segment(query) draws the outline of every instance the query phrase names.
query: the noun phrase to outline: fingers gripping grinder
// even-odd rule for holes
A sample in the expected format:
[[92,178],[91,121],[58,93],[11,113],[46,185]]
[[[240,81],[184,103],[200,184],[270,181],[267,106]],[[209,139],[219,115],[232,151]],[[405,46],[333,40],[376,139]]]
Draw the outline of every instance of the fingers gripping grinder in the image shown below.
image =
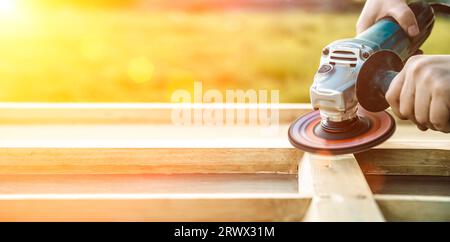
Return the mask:
[[306,114],[295,121],[291,126],[288,133],[290,142],[296,147],[308,152],[324,154],[340,154],[361,152],[381,143],[390,137],[395,129],[395,123],[392,117],[384,110],[389,107],[384,97],[390,83],[395,76],[403,67],[403,63],[411,56],[415,54],[431,32],[434,22],[434,12],[432,7],[424,2],[416,2],[409,5],[414,13],[419,26],[420,34],[412,39],[402,29],[394,19],[388,17],[380,20],[371,27],[354,38],[334,41],[323,49],[319,68],[315,75],[313,84],[310,89],[311,103],[316,111]]

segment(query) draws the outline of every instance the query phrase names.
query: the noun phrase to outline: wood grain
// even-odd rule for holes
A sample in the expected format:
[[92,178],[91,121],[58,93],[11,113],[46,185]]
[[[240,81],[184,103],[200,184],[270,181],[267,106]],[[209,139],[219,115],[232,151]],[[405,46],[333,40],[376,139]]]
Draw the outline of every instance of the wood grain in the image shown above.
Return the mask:
[[304,153],[294,148],[238,149],[228,148],[204,149],[175,148],[171,149],[157,148],[151,149],[119,148],[115,149],[109,148],[31,148],[0,148],[0,174],[141,174],[158,173],[162,174],[179,173],[278,173],[295,174],[298,169],[298,162]]
[[[0,221],[301,221],[360,221],[445,220],[449,221],[449,198],[435,195],[447,195],[445,182],[449,176],[450,135],[434,132],[422,132],[408,122],[398,121],[396,133],[387,141],[370,151],[355,155],[324,157],[304,153],[290,146],[287,135],[288,125],[299,116],[311,110],[310,104],[278,104],[269,106],[246,104],[80,104],[0,103],[0,217]],[[190,110],[251,110],[272,108],[279,113],[280,123],[274,126],[244,124],[224,126],[198,125],[174,125],[171,118],[172,111],[180,107]],[[442,177],[429,182],[397,180],[393,177],[373,180],[373,175],[417,175],[408,180],[436,174]],[[362,168],[372,185],[376,183],[376,192],[414,194],[426,191],[433,196],[373,195],[360,168]]]
[[420,150],[408,149],[374,149],[364,152],[355,154],[355,156],[364,173],[368,175],[425,175],[446,176],[450,176],[450,150],[424,149]]
[[[144,124],[80,124],[76,125],[62,124],[44,124],[22,125],[0,125],[0,148],[292,148],[287,135],[289,125],[269,126],[187,126]],[[450,150],[450,135],[436,132],[428,132],[424,133],[411,126],[398,126],[395,134],[384,143],[374,148],[379,149],[435,149]]]
[[[89,103],[0,103],[0,148],[288,148],[292,147],[287,138],[287,131],[290,123],[303,114],[311,111],[311,106],[307,104],[272,104],[268,105],[254,104],[201,104],[139,103]],[[193,125],[175,125],[169,116],[172,111],[180,107],[192,110],[208,110],[215,109],[248,110],[266,108],[279,111],[279,123],[270,126],[261,124],[255,125],[249,123],[217,126],[192,124]],[[430,131],[423,133],[409,122],[398,122],[397,129],[394,136],[376,148],[389,149],[439,149],[450,150],[450,135]]]
[[301,221],[310,202],[310,198],[299,196],[296,175],[274,174],[187,174],[165,175],[158,174],[146,175],[0,175],[0,221]]
[[301,115],[312,110],[310,104],[260,104],[210,103],[109,103],[0,103],[0,124],[7,124],[106,124],[172,124],[172,112],[178,110],[188,110],[192,113],[198,111],[211,110],[223,112],[232,111],[236,113],[240,111],[260,110],[264,111],[277,110],[281,123],[289,123]]
[[352,155],[348,155],[329,157],[313,155],[306,153],[302,159],[299,174],[299,185],[300,193],[304,196],[312,196],[312,203],[305,217],[305,221],[383,221],[384,219],[374,199],[370,189],[358,164]]
[[396,195],[375,195],[375,198],[386,219],[390,221],[450,221],[450,197],[434,196],[418,196]]
[[266,195],[260,196],[256,195],[246,196],[242,194],[236,195],[217,195],[205,194],[195,195],[191,194],[185,195],[122,195],[109,194],[100,196],[93,194],[52,195],[41,194],[32,196],[22,195],[8,195],[0,196],[0,221],[176,221],[180,222],[201,221],[301,221],[311,199],[290,195]]
[[409,175],[405,176],[395,176],[391,175],[387,176],[381,175],[366,175],[366,179],[373,193],[378,194],[414,195],[441,196],[450,196],[450,176],[413,176]]
[[74,175],[0,175],[0,195],[25,194],[121,194],[125,195],[130,194],[241,194],[298,194],[298,184],[296,175],[276,174],[175,174],[171,175],[153,174],[120,174],[108,175],[102,174],[90,175],[86,174]]

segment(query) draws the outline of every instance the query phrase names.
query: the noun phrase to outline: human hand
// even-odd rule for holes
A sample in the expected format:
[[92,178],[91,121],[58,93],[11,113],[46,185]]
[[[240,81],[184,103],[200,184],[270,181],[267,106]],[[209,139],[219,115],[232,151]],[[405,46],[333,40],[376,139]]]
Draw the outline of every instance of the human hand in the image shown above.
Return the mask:
[[408,59],[403,69],[392,81],[386,95],[386,99],[390,105],[394,113],[401,119],[408,119],[414,122],[423,131],[430,129],[440,131],[446,133],[450,133],[450,55],[416,55]]
[[398,22],[401,27],[409,36],[413,37],[419,34],[419,30],[417,22],[414,14],[407,4],[405,0],[367,0],[362,11],[360,16],[357,22],[356,29],[358,34],[362,32],[371,26],[379,20],[384,17],[389,16],[394,18]]

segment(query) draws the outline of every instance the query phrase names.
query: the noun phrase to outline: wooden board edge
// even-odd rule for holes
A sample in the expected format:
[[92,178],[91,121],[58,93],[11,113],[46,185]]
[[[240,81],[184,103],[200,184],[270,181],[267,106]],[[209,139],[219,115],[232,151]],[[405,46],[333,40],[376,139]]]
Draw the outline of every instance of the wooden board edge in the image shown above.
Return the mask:
[[279,119],[279,123],[289,123],[300,115],[312,111],[311,104],[301,103],[296,104],[290,103],[257,104],[249,103],[0,103],[0,124],[101,124],[173,124],[173,115],[177,115],[188,112],[192,114],[198,112],[202,113],[206,110],[220,112],[238,112],[242,114],[245,120],[249,118],[247,112],[256,111],[258,115],[264,115]]
[[10,197],[0,196],[0,221],[175,221],[179,222],[200,221],[301,221],[310,202],[310,198],[290,195],[281,195],[277,194],[260,196],[248,196],[241,194],[229,195],[218,195],[214,196],[198,194],[162,196],[154,195],[143,195],[135,196],[131,195],[97,196],[84,196],[77,194],[70,196],[54,196],[41,194],[33,197]]
[[355,154],[357,160],[365,175],[413,175],[436,176],[450,176],[450,150],[430,149],[374,149]]
[[375,198],[381,210],[388,221],[450,221],[450,197],[446,196],[434,196],[400,195],[375,195]]
[[162,174],[185,173],[271,173],[294,174],[298,171],[298,161],[304,153],[294,148],[199,148],[114,148],[0,148],[0,174],[138,174],[157,173]]

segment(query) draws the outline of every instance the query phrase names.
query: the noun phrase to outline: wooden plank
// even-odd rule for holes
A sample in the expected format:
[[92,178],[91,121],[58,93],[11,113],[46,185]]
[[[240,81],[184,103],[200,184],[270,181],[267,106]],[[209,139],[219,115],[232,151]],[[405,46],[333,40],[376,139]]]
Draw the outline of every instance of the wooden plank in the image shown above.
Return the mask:
[[450,197],[434,196],[416,196],[394,195],[375,195],[375,198],[381,210],[388,221],[450,221]]
[[255,104],[245,103],[243,104],[233,103],[131,103],[0,103],[0,123],[5,124],[101,124],[172,124],[172,112],[178,110],[190,110],[192,113],[207,110],[212,110],[224,112],[230,111],[239,112],[244,110],[248,111],[252,110],[276,110],[280,119],[280,123],[289,123],[301,115],[312,110],[310,104]]
[[375,201],[368,185],[353,155],[333,156],[319,156],[306,153],[303,157],[299,172],[299,184],[300,194],[312,197],[312,203],[305,217],[305,221],[383,221],[384,219]]
[[[54,124],[50,125],[0,125],[0,148],[93,148],[293,148],[288,140],[287,135],[289,125],[281,125],[277,127],[257,126],[190,126],[156,125],[149,124],[145,125],[120,125],[108,125],[104,124],[94,125],[69,125]],[[437,149],[450,150],[450,136],[443,133],[434,132],[424,133],[412,127],[400,126],[394,136],[376,148],[381,149]]]
[[[293,148],[198,148],[194,149],[182,148],[87,148],[50,148],[0,148],[0,174],[10,174],[17,173],[21,174],[38,173],[124,173],[176,173],[183,172],[190,173],[201,172],[199,173],[220,171],[227,172],[268,172],[295,173],[298,160],[304,153]],[[449,166],[448,151],[430,150],[403,150],[383,149],[369,151],[355,155],[362,168],[366,174],[391,174],[438,175],[449,176]],[[77,146],[78,137],[74,136],[72,141],[67,137],[67,146]],[[238,142],[228,141],[233,146],[238,146]]]
[[121,174],[107,175],[103,174],[95,175],[88,175],[84,174],[76,175],[0,175],[0,194],[112,194],[219,194],[298,194],[298,184],[296,175],[276,174],[175,174],[171,175],[153,174]]
[[[171,116],[172,111],[182,109],[195,111],[196,110],[233,110],[237,111],[246,110],[278,110],[281,123],[285,124],[293,121],[303,114],[312,111],[312,106],[308,103],[269,103],[265,104],[253,103],[54,103],[0,102],[0,123],[7,124],[38,124],[42,123],[97,124],[101,123],[106,124],[126,123],[135,124],[144,123],[165,124],[172,123]],[[389,108],[387,111],[395,118],[397,124],[402,126],[411,125],[411,122],[398,119]]]
[[450,176],[450,150],[422,149],[423,150],[406,149],[375,149],[356,154],[355,156],[364,173],[368,175],[423,175],[446,176]]
[[366,178],[373,193],[378,194],[385,194],[408,195],[424,195],[431,196],[429,195],[440,196],[450,196],[450,176],[396,176],[366,175]]
[[300,196],[298,192],[298,181],[295,175],[273,174],[186,174],[166,175],[151,175],[0,175],[0,221],[301,221],[310,202],[310,198]]
[[231,194],[162,194],[104,194],[100,195],[94,194],[39,194],[35,195],[25,194],[18,194],[14,195],[0,195],[0,221],[163,221],[177,221],[181,222],[200,221],[300,221],[309,205],[311,199],[289,194],[285,195],[255,194],[248,195],[240,194],[235,195]]
[[[292,148],[287,138],[287,131],[290,123],[299,116],[311,110],[310,104],[217,104],[125,103],[121,104],[113,103],[96,103],[92,104],[82,103],[0,103],[0,147],[7,148],[35,148],[39,147],[70,148],[167,148],[262,148]],[[279,123],[271,126],[262,124],[256,125],[248,123],[240,124],[211,126],[194,124],[190,125],[174,125],[170,117],[170,113],[178,108],[185,108],[189,110],[201,110],[222,109],[243,110],[270,109],[279,111]],[[408,149],[441,149],[450,150],[450,136],[437,132],[422,132],[408,122],[399,122],[397,130],[391,139],[376,148],[395,149],[401,148]]]
[[443,133],[429,130],[425,132],[421,131],[414,125],[410,122],[397,123],[396,130],[392,137],[374,149],[406,149],[410,150],[415,149],[419,149],[450,150],[450,135]]
[[298,171],[298,161],[304,153],[299,150],[292,148],[263,148],[259,149],[253,148],[200,148],[196,149],[184,148],[137,148],[19,148],[5,148],[0,150],[0,174],[132,174],[155,173],[165,174],[170,173],[278,173],[294,174]]
[[198,126],[148,125],[61,125],[53,124],[51,125],[0,125],[0,148],[292,148],[287,138],[287,126],[283,126],[273,129],[267,129],[267,127],[249,126],[222,126],[218,127],[210,126]]
[[[10,111],[26,119],[29,112],[38,112],[27,117],[32,121],[34,117],[43,119],[48,115],[56,119],[56,123],[0,124],[0,174],[25,173],[116,173],[120,172],[129,173],[214,172],[218,170],[225,172],[270,172],[295,173],[296,162],[301,156],[302,152],[294,150],[288,140],[287,135],[288,124],[281,124],[275,127],[261,125],[202,126],[194,125],[178,126],[170,124],[146,123],[131,121],[127,123],[131,116],[150,118],[149,123],[154,115],[158,119],[158,110],[171,110],[177,104],[36,104],[0,104],[0,113]],[[399,126],[395,135],[377,148],[392,149],[403,147],[410,149],[443,149],[450,150],[450,136],[435,132],[423,134],[414,127]],[[295,117],[309,110],[309,106],[305,104],[280,104],[273,107],[286,111],[286,117]],[[250,103],[240,105],[230,105],[230,108],[244,108],[253,107]],[[95,124],[90,123],[100,109],[101,111]],[[210,108],[215,106],[202,104],[200,108]],[[64,119],[62,124],[57,122],[59,115]],[[76,119],[73,124],[63,123],[72,119]],[[82,118],[85,113],[89,118]],[[78,116],[82,121],[75,121]],[[243,149],[235,153],[236,149]],[[112,121],[108,123],[110,116]]]

